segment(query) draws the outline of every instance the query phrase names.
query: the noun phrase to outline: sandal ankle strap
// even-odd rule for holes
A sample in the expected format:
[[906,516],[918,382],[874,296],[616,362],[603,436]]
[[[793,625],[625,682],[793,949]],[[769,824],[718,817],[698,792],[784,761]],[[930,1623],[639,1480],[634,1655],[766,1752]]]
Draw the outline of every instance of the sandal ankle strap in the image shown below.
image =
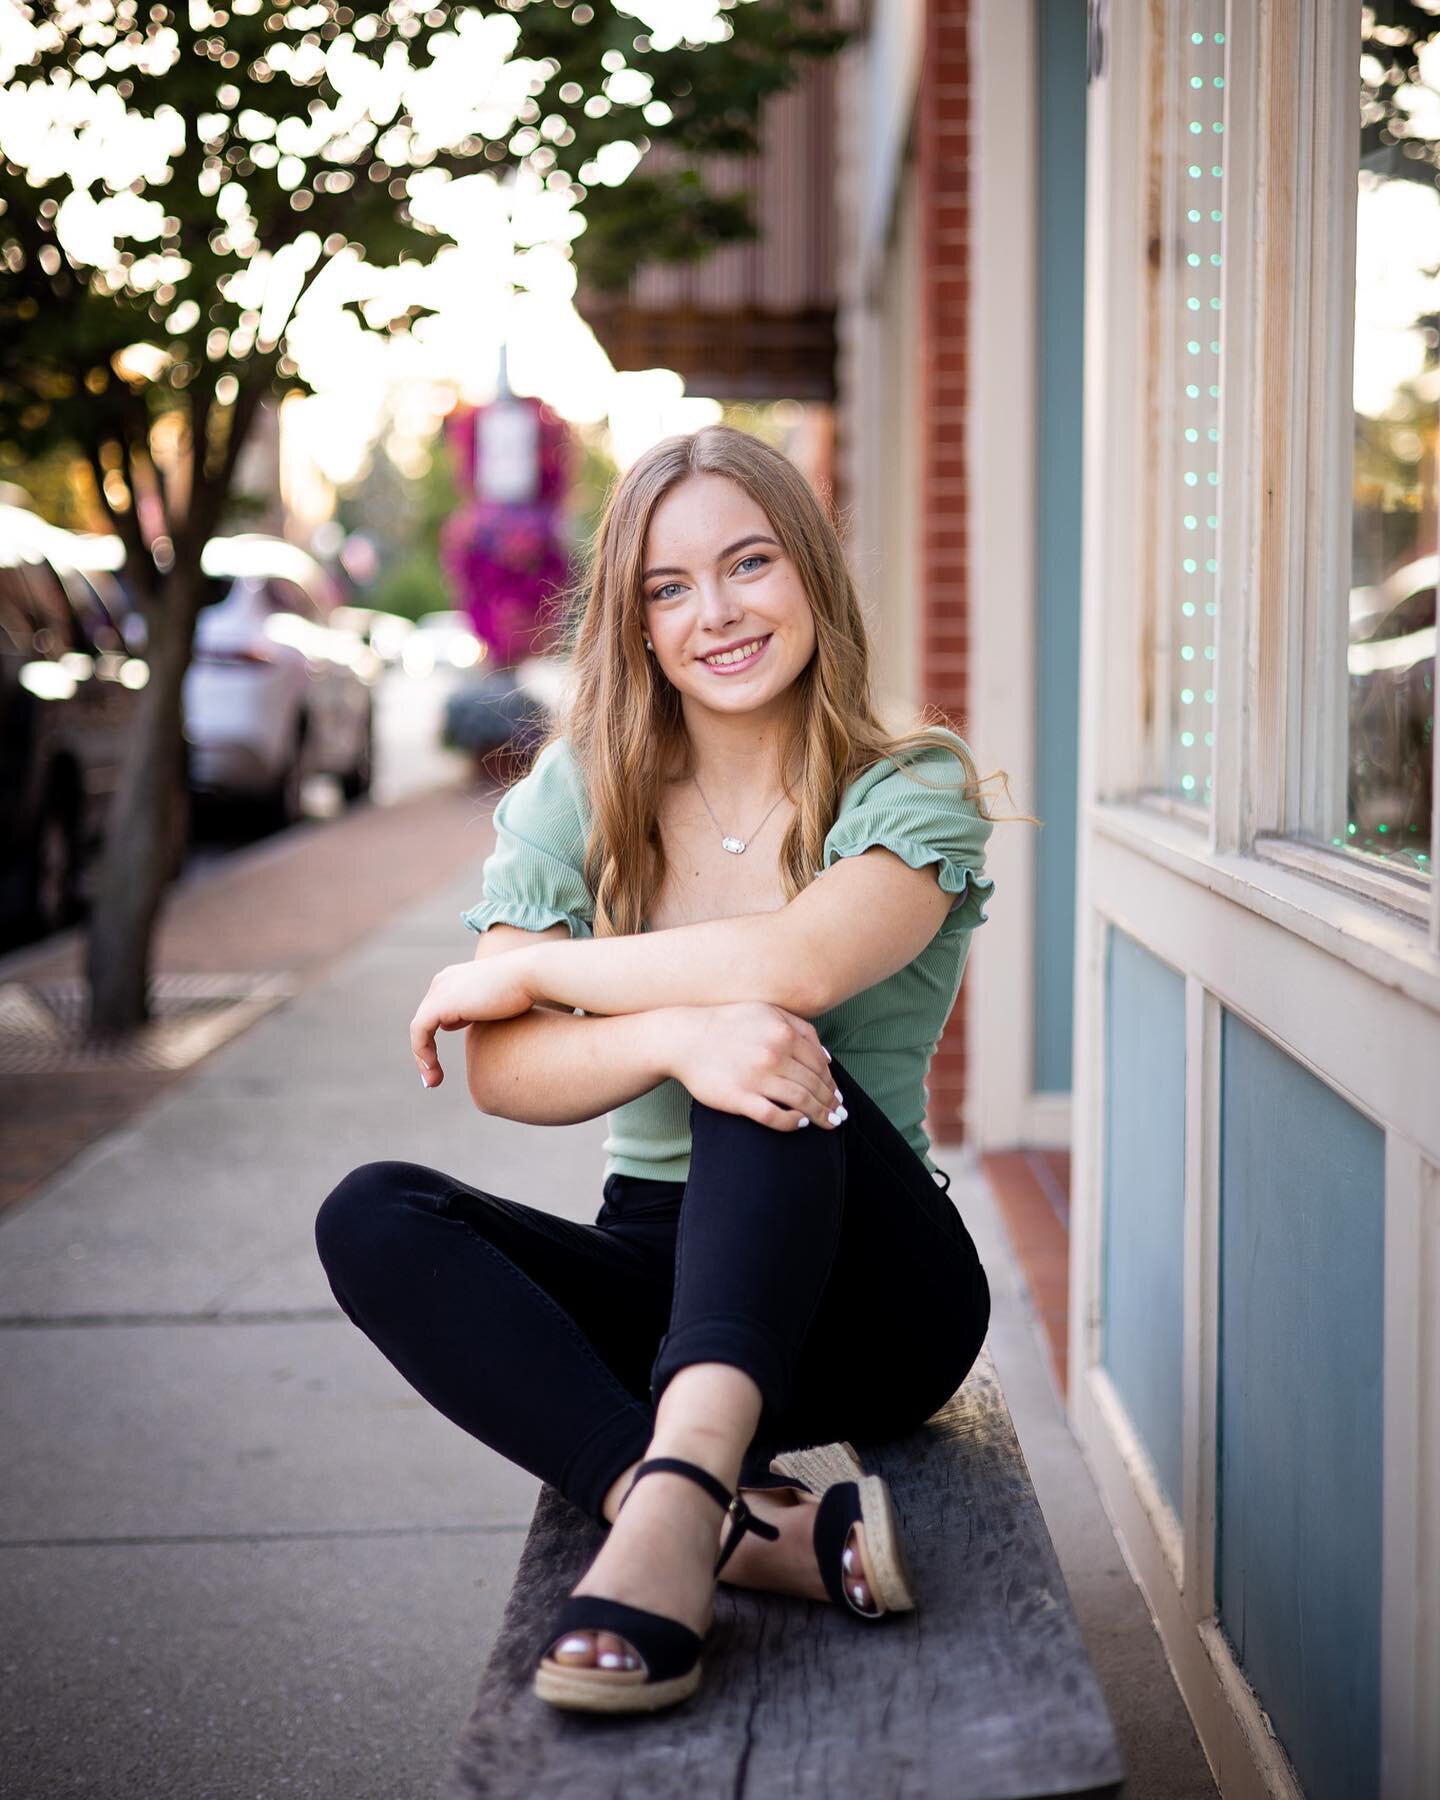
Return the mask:
[[729,1502],[728,1511],[733,1521],[732,1530],[723,1547],[713,1572],[717,1577],[736,1548],[747,1530],[768,1541],[778,1540],[781,1534],[778,1528],[756,1516],[738,1493]]
[[642,1476],[653,1471],[671,1472],[685,1475],[701,1486],[723,1507],[728,1507],[731,1500],[730,1491],[712,1473],[695,1463],[674,1457],[663,1456],[640,1461],[625,1496],[627,1500],[635,1484]]
[[732,1528],[712,1572],[718,1576],[748,1530],[768,1541],[778,1540],[779,1529],[756,1516],[738,1493],[733,1495],[713,1474],[696,1464],[675,1457],[658,1457],[642,1461],[637,1467],[629,1488],[621,1502],[622,1507],[637,1481],[646,1473],[660,1471],[682,1474],[692,1479],[724,1507],[732,1521]]

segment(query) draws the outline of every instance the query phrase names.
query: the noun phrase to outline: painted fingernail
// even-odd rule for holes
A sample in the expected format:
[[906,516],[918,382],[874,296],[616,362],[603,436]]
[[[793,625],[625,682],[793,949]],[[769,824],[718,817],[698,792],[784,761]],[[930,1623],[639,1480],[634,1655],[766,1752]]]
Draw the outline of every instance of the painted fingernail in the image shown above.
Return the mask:
[[843,1103],[843,1093],[837,1088],[835,1091],[835,1099],[838,1104]]
[[824,1053],[827,1057],[827,1060],[833,1060],[829,1051],[822,1046]]
[[842,1106],[837,1109],[841,1121],[848,1118],[848,1109]]
[[421,1076],[422,1086],[428,1090],[429,1082],[427,1077],[424,1072],[421,1072]]
[[582,1636],[570,1636],[565,1638],[558,1644],[557,1649],[561,1652],[567,1654],[581,1654],[590,1648],[589,1640]]
[[609,1669],[618,1669],[624,1667],[624,1660],[620,1652],[606,1651],[600,1654],[598,1658],[598,1667]]
[[807,1127],[810,1123],[809,1115],[802,1115],[798,1122],[797,1129]]
[[836,1125],[840,1124],[844,1115],[839,1109],[831,1112],[827,1115],[828,1121],[831,1125]]

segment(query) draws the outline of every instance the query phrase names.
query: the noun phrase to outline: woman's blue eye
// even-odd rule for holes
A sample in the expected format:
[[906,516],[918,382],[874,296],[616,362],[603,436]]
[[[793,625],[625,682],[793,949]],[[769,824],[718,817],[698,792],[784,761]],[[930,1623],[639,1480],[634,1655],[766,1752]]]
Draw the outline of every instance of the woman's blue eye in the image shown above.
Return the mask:
[[[737,571],[744,569],[746,565],[750,563],[767,564],[770,559],[761,553],[751,553],[740,560],[736,567]],[[660,601],[665,598],[668,589],[682,585],[676,582],[665,582],[651,592],[650,598],[655,601]]]

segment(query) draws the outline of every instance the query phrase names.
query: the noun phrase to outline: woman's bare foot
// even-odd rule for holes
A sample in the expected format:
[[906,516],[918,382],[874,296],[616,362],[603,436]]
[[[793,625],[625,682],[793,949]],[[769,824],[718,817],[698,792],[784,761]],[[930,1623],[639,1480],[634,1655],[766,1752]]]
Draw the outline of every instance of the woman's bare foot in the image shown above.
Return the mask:
[[[671,1619],[704,1636],[713,1618],[717,1527],[726,1517],[725,1506],[692,1477],[666,1469],[650,1469],[638,1480],[634,1463],[613,1480],[600,1509],[612,1522],[606,1541],[571,1595],[602,1597]],[[655,1423],[644,1461],[670,1457],[707,1471],[728,1501],[742,1468],[744,1446],[753,1439],[764,1402],[755,1379],[731,1363],[699,1362],[687,1364],[671,1376],[656,1407]],[[560,1640],[548,1654],[562,1667],[595,1667],[598,1677],[629,1683],[647,1679],[636,1647],[613,1632],[579,1630]]]
[[[721,1579],[734,1585],[784,1593],[822,1602],[830,1600],[815,1557],[813,1537],[814,1513],[819,1497],[797,1488],[740,1489],[748,1506],[756,1515],[780,1529],[781,1537],[772,1542],[747,1533],[727,1564]],[[849,1533],[842,1559],[846,1584],[853,1602],[863,1610],[876,1612],[862,1526],[858,1521]]]
[[[635,1483],[595,1559],[572,1593],[600,1595],[677,1620],[703,1637],[712,1620],[718,1503],[693,1480],[667,1471],[655,1471]],[[615,1633],[577,1630],[559,1641],[548,1654],[564,1667],[592,1667],[615,1672],[641,1671],[643,1666],[633,1646]]]
[[[675,1618],[703,1636],[713,1616],[715,1541],[711,1534],[717,1504],[686,1478],[656,1471],[637,1483],[592,1565],[572,1593],[599,1594]],[[814,1555],[813,1524],[818,1498],[799,1489],[740,1489],[751,1511],[781,1531],[773,1543],[747,1532],[726,1565],[721,1579],[733,1585],[825,1602],[830,1599]],[[551,1650],[552,1659],[566,1667],[593,1667],[616,1672],[639,1671],[643,1665],[626,1639],[607,1632],[583,1631],[570,1634]],[[861,1524],[851,1529],[843,1556],[846,1584],[856,1605],[867,1612],[875,1610]],[[728,1516],[722,1521],[721,1543],[731,1530]]]

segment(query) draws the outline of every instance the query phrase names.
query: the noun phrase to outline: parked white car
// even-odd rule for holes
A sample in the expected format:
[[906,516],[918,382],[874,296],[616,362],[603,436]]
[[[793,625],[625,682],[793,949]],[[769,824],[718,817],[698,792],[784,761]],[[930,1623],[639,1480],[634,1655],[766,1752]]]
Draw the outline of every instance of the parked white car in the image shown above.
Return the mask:
[[314,772],[337,776],[347,800],[369,792],[373,768],[373,688],[384,665],[360,635],[332,618],[345,601],[343,590],[307,552],[283,540],[256,533],[210,540],[203,557],[204,573],[230,583],[224,599],[201,609],[183,692],[191,787],[195,792],[257,802],[278,826],[300,818],[302,783]]

